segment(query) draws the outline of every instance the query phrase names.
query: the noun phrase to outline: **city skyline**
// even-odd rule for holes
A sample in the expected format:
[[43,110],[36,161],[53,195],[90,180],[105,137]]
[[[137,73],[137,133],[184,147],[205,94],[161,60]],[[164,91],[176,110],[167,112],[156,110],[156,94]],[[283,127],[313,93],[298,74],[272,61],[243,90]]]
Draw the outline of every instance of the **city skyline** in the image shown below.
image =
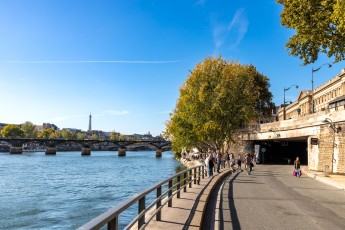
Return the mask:
[[[283,103],[284,88],[295,84],[299,85],[298,90],[292,89],[286,92],[286,101],[294,101],[302,90],[311,90],[312,71],[325,63],[332,63],[334,59],[321,55],[316,63],[306,66],[301,66],[302,62],[297,57],[289,56],[284,44],[295,32],[280,25],[280,15],[282,7],[273,0],[257,1],[245,0],[241,1],[209,0],[181,1],[88,1],[46,1],[42,0],[27,1],[0,0],[0,79],[1,91],[0,122],[19,124],[29,121],[35,124],[50,123],[57,125],[60,129],[67,128],[88,129],[90,113],[92,116],[92,129],[108,132],[115,131],[126,135],[151,132],[155,136],[162,132],[179,96],[179,88],[185,81],[191,69],[206,57],[220,55],[225,59],[237,60],[242,64],[252,64],[262,73],[270,78],[273,101],[277,106]],[[331,69],[324,66],[314,74],[314,88],[334,77],[345,67],[344,62],[334,64]]]

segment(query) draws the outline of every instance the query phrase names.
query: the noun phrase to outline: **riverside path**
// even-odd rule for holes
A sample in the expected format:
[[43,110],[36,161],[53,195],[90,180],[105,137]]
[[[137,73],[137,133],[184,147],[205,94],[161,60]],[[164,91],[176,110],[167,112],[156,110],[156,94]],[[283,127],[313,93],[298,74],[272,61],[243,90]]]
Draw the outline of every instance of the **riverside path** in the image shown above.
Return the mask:
[[206,208],[206,211],[201,229],[307,229],[345,229],[345,191],[330,186],[313,179],[304,174],[299,178],[292,176],[292,172],[293,166],[273,165],[256,165],[251,175],[247,175],[245,171],[227,176],[212,193]]

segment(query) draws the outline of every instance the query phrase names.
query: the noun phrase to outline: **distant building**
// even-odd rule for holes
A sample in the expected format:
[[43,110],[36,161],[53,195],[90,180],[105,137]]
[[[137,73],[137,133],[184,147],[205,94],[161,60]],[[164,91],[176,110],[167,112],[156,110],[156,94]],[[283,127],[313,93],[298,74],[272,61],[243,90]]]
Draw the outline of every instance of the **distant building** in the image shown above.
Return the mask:
[[42,124],[44,125],[36,125],[36,127],[39,133],[40,132],[44,130],[44,129],[48,129],[50,128],[56,131],[60,130],[55,124],[45,123]]
[[165,139],[160,136],[153,137],[150,133],[149,131],[147,134],[139,134],[125,135],[128,137],[138,140],[155,141],[165,141]]
[[108,132],[106,132],[98,130],[90,130],[87,132],[90,138],[91,137],[94,135],[96,136],[100,139],[109,139],[110,135],[110,133]]
[[[290,119],[294,118],[308,115],[312,113],[312,97],[314,102],[314,114],[321,111],[344,110],[345,108],[345,67],[338,76],[336,76],[314,90],[313,96],[311,90],[303,90],[301,91],[297,100],[288,105],[285,106],[286,114],[286,119]],[[279,109],[278,114],[279,120],[283,120],[284,114],[284,105]]]
[[74,133],[79,133],[83,131],[81,129],[71,128],[65,128],[61,129],[64,130]]

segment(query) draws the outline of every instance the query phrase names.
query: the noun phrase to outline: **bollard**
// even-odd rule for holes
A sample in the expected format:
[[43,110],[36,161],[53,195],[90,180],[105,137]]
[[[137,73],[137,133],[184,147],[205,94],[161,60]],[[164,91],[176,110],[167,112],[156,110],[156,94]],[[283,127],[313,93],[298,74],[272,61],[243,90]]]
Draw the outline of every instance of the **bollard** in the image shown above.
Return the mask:
[[327,177],[329,173],[329,165],[324,165],[324,176]]

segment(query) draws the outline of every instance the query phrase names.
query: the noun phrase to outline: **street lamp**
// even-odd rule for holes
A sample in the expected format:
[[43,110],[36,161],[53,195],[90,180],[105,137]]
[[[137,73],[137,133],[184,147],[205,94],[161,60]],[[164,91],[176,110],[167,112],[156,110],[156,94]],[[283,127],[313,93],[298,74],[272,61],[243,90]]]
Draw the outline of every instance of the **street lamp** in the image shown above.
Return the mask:
[[333,145],[332,158],[331,171],[333,174],[333,165],[336,161],[336,159],[334,159],[334,153],[336,145],[335,142],[335,134],[339,132],[340,130],[341,132],[341,127],[335,125],[331,119],[330,118],[326,118],[321,122],[325,123],[329,123],[329,127],[331,127],[334,132],[333,135]]
[[326,118],[321,122],[325,123],[329,123],[329,127],[331,127],[334,132],[337,133],[340,131],[341,131],[341,127],[337,126],[335,126],[335,125],[331,119],[330,118]]
[[315,69],[314,70],[312,66],[312,90],[311,105],[311,113],[314,113],[314,96],[313,98],[314,94],[314,82],[313,77],[314,79],[313,75],[315,71],[316,72],[320,70],[324,65],[328,65],[329,68],[333,67],[332,66],[332,64],[326,63],[324,64],[319,67]]
[[283,112],[283,120],[286,120],[286,111],[285,106],[286,108],[285,92],[291,88],[293,86],[295,86],[297,90],[298,86],[299,85],[292,85],[287,88],[284,87],[284,97]]

